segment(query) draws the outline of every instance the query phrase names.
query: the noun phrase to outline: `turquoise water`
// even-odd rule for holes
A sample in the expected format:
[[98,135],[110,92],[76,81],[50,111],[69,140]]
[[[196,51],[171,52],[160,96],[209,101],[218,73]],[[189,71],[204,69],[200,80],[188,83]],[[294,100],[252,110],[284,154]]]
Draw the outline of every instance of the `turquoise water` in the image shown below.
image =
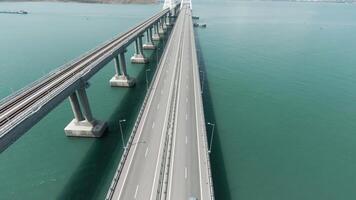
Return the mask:
[[356,4],[315,3],[211,1],[194,5],[194,9],[208,24],[208,28],[198,32],[207,73],[212,105],[214,115],[206,118],[216,122],[217,126],[213,149],[213,163],[216,192],[219,199],[260,200],[291,200],[356,199],[356,191],[354,187],[356,183],[356,101],[356,33]]
[[[212,154],[213,175],[217,199],[262,200],[294,200],[355,199],[356,170],[356,67],[356,17],[356,4],[227,1],[197,0],[193,5],[194,12],[201,17],[200,21],[208,23],[207,29],[197,29],[202,69],[205,73],[204,96],[207,121],[216,123]],[[110,130],[104,138],[97,140],[89,139],[67,138],[62,129],[73,117],[69,104],[66,100],[0,156],[0,199],[101,199],[105,194],[121,154],[121,142],[116,120],[123,118],[129,119],[123,130],[128,134],[143,96],[145,87],[144,66],[128,66],[129,74],[138,78],[138,85],[133,89],[114,89],[107,85],[114,72],[112,63],[93,77],[88,93],[95,118],[110,121]],[[0,15],[0,98],[5,96],[115,35],[123,32],[160,9],[160,5],[107,5],[64,3],[0,3],[0,9],[19,10],[28,10],[31,15]],[[130,47],[128,55],[133,52]],[[145,67],[153,68],[154,64]]]

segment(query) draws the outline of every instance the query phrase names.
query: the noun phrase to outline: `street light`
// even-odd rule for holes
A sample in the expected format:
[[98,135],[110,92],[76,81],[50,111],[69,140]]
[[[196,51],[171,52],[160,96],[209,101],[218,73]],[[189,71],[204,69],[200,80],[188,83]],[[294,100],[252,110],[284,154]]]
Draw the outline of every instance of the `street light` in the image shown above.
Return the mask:
[[205,76],[204,71],[200,71],[201,74],[202,72],[202,81],[201,92],[203,95],[204,88]]
[[145,75],[146,73],[146,88],[148,92],[148,86],[149,88],[148,83],[148,72],[152,70],[150,69],[146,69],[145,73],[146,71]]
[[158,60],[159,54],[158,56],[159,52],[160,49],[158,44],[157,43],[157,47],[156,58],[156,63],[158,66]]
[[126,148],[125,143],[124,140],[125,142],[124,135],[122,129],[121,121],[122,122],[126,122],[126,119],[121,119],[123,120],[119,120],[119,124],[122,140],[122,145],[125,150]]
[[207,124],[212,126],[212,131],[211,135],[210,146],[208,152],[210,155],[211,151],[213,138],[215,125],[216,124],[208,122]]

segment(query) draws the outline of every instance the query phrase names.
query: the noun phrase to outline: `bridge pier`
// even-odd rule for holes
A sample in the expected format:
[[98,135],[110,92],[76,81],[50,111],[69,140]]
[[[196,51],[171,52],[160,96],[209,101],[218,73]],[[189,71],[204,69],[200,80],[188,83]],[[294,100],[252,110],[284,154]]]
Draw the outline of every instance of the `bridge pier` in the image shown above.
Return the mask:
[[152,40],[155,41],[159,41],[160,40],[160,36],[158,32],[158,22],[153,25],[154,29],[154,34],[152,36]]
[[[80,137],[101,137],[107,127],[106,122],[100,121],[93,118],[89,103],[87,96],[85,87],[83,86],[76,91],[78,92],[73,92],[69,97],[70,102],[75,118],[65,127],[64,131],[67,136]],[[80,104],[82,105],[83,111],[81,111]],[[78,97],[79,96],[80,103],[79,105]]]
[[167,23],[166,19],[166,15],[162,17],[161,20],[162,28],[164,31],[165,32],[166,32],[168,28],[166,23]]
[[158,23],[159,23],[158,29],[158,33],[163,35],[165,31],[163,27],[162,19],[160,19]]
[[155,46],[152,41],[152,29],[151,27],[147,29],[146,32],[146,34],[147,38],[146,36],[147,43],[143,45],[143,49],[148,50],[154,50],[155,48]]
[[143,64],[148,63],[148,59],[146,58],[145,57],[143,53],[142,36],[143,35],[140,35],[136,38],[135,43],[135,52],[134,56],[131,57],[131,62],[137,64]]
[[173,26],[173,23],[171,21],[171,10],[166,16],[165,20],[166,18],[166,26],[169,27]]
[[135,85],[135,81],[132,77],[131,79],[127,73],[126,63],[125,56],[125,50],[123,50],[123,51],[119,53],[119,55],[115,56],[114,60],[115,66],[115,75],[111,78],[110,83],[111,86],[114,87],[131,87]]

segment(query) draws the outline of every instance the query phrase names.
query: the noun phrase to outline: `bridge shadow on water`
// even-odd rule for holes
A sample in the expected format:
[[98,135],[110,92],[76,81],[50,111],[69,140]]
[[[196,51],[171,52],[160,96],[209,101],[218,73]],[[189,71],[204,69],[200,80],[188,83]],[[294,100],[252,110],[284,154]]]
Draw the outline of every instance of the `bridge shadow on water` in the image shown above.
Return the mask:
[[[223,156],[218,124],[215,124],[214,134],[211,155],[210,153],[210,158],[214,188],[215,199],[231,200],[231,194],[228,181],[227,179],[227,175],[224,161]],[[199,66],[200,76],[201,81],[203,81],[203,100],[205,118],[206,122],[216,123],[215,117],[214,110],[211,93],[209,89],[209,84],[207,75],[206,70],[206,65],[204,60],[203,51],[201,47],[197,31],[194,31],[196,41],[197,53]],[[211,135],[212,131],[212,127],[207,125],[206,130],[207,130],[208,140],[209,146],[210,144]]]
[[[152,71],[148,75],[151,81],[157,64],[155,60],[161,56],[163,47],[166,42],[161,40],[159,44],[159,52],[155,51],[149,56],[151,62],[141,67],[142,69],[136,78],[138,84],[134,87],[126,90],[127,92],[108,120],[108,129],[103,137],[94,141],[91,145],[90,149],[86,154],[78,168],[74,172],[60,194],[55,198],[63,200],[68,199],[68,200],[97,199],[104,199],[121,156],[123,152],[121,136],[118,121],[123,118],[126,118],[126,123],[122,126],[126,142],[131,132],[132,128],[135,122],[142,103],[146,93],[146,74],[145,70],[149,67]],[[163,38],[167,40],[167,35]]]

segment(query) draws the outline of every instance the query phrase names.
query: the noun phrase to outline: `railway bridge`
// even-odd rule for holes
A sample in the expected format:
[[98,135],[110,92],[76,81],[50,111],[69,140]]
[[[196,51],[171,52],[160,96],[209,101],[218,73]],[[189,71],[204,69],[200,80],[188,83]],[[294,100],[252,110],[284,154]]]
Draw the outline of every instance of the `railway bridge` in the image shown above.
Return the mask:
[[[108,63],[113,60],[115,61],[115,70],[116,72],[110,81],[110,85],[114,87],[132,87],[136,81],[127,74],[125,53],[127,48],[131,43],[135,43],[135,52],[131,59],[131,63],[144,63],[148,62],[143,50],[156,48],[153,41],[161,40],[160,38],[167,28],[173,25],[173,21],[175,16],[179,10],[178,7],[171,8],[166,8],[133,28],[125,33],[110,40],[74,60],[51,72],[47,75],[22,89],[5,98],[0,101],[0,153],[7,148],[28,130],[65,99],[69,98],[74,114],[74,119],[65,128],[66,135],[70,136],[93,137],[101,137],[106,128],[106,123],[94,118],[92,114],[86,93],[87,81]],[[145,35],[147,42],[143,45],[143,38]]]

